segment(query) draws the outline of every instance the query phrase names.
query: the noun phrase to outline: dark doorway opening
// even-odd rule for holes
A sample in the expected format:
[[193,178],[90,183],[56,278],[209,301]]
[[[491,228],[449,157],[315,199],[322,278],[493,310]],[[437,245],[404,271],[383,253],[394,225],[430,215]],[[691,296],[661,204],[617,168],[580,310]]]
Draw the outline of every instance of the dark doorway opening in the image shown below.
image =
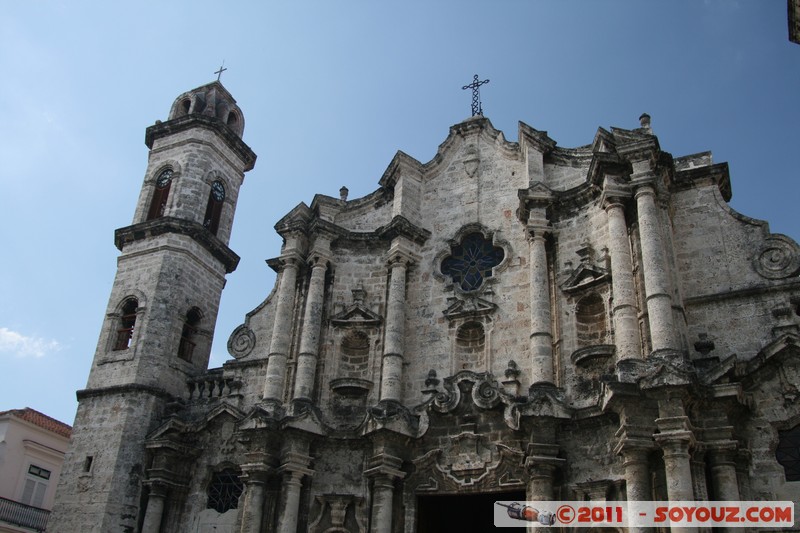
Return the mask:
[[[417,533],[439,533],[451,531],[461,533],[484,533],[488,531],[495,531],[494,523],[495,501],[513,500],[522,503],[526,500],[524,491],[467,495],[433,495],[419,496],[417,500]],[[526,530],[523,524],[521,528],[504,528],[496,530],[506,533],[524,533]]]

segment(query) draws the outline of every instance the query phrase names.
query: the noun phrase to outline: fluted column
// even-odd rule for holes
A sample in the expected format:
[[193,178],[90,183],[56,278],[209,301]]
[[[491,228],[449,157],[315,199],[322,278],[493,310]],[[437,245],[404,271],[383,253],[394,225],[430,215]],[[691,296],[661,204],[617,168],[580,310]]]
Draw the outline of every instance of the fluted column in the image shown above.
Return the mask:
[[265,486],[269,473],[268,469],[265,465],[257,464],[241,465],[245,474],[244,481],[246,488],[242,511],[241,533],[260,533],[263,516],[265,501]]
[[605,205],[608,221],[608,246],[610,257],[612,278],[614,334],[618,360],[643,357],[642,351],[637,312],[630,243],[624,209],[621,199],[617,198],[607,198]]
[[405,305],[406,275],[408,258],[395,253],[390,259],[389,287],[387,303],[384,348],[382,363],[380,395],[380,401],[387,401],[402,402],[402,383],[405,325]]
[[324,257],[317,255],[312,259],[311,276],[307,297],[299,352],[298,357],[293,398],[296,400],[311,401],[313,393],[319,346],[320,333],[324,300],[325,280],[328,262]]
[[365,476],[373,479],[373,488],[371,518],[371,533],[392,533],[393,505],[395,480],[405,478],[405,473],[400,470],[402,463],[401,459],[387,454],[381,453],[371,459],[369,463],[371,467],[364,472]]
[[672,300],[669,289],[668,267],[669,263],[661,235],[661,225],[655,198],[656,194],[654,187],[648,180],[638,186],[635,197],[637,202],[639,231],[641,243],[642,263],[649,324],[653,352],[679,349],[676,343],[672,308]]
[[144,520],[142,526],[142,533],[160,533],[165,504],[165,500],[167,492],[167,486],[161,482],[155,481],[149,483],[150,488]]
[[533,383],[542,382],[554,383],[552,322],[548,265],[546,248],[545,231],[539,227],[533,228],[529,226],[530,264],[530,298],[531,320],[530,346],[531,374]]
[[283,397],[286,372],[286,363],[291,340],[291,326],[294,313],[294,307],[297,276],[299,268],[299,262],[296,257],[282,258],[282,267],[279,284],[278,295],[275,311],[275,317],[270,345],[266,379],[263,394],[264,400],[282,401]]

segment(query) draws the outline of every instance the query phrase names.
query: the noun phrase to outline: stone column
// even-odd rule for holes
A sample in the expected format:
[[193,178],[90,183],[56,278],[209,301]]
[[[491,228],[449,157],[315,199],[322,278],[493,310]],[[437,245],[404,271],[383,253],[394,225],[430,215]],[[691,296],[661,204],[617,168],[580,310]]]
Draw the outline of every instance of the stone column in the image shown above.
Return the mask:
[[531,327],[530,342],[531,374],[533,383],[543,382],[554,383],[552,326],[549,275],[545,237],[546,233],[543,228],[529,226],[530,264],[530,291]]
[[284,455],[284,462],[279,470],[283,475],[281,491],[281,505],[279,511],[277,533],[297,533],[299,505],[303,477],[314,473],[308,467],[312,458],[295,452],[291,452]]
[[167,493],[167,485],[162,482],[157,481],[153,481],[149,483],[150,492],[148,498],[146,511],[142,527],[142,533],[160,533],[165,504],[165,500]]
[[242,469],[245,474],[244,481],[246,488],[242,511],[241,533],[260,533],[263,516],[265,500],[265,486],[269,473],[268,469],[265,465],[257,464],[250,464],[246,465],[242,465]]
[[711,468],[711,481],[713,489],[713,498],[716,500],[731,501],[736,501],[740,499],[736,467],[736,460],[737,446],[735,441],[728,441],[721,443],[710,443],[707,452]]
[[[663,451],[668,497],[669,501],[689,501],[694,500],[694,492],[692,480],[692,470],[689,450],[694,444],[694,435],[688,428],[688,418],[684,416],[660,418],[655,421],[660,431],[653,436]],[[671,531],[690,533],[697,531],[697,528],[689,527],[682,528],[672,527]]]
[[263,394],[263,399],[281,402],[283,398],[286,369],[286,363],[291,340],[291,327],[293,318],[297,276],[299,268],[299,260],[295,257],[287,257],[281,259],[282,267],[275,311],[275,317],[270,345],[266,379]]
[[526,499],[533,501],[553,501],[553,479],[556,469],[564,464],[565,460],[557,457],[559,449],[557,445],[537,443],[528,444],[524,465],[528,475],[528,482],[526,492]]
[[297,363],[293,399],[310,402],[312,398],[316,371],[325,287],[325,279],[328,262],[324,257],[317,255],[312,259],[311,276],[306,302],[303,326]]
[[[622,457],[623,455],[623,466],[625,470],[625,475],[627,499],[628,502],[635,502],[648,501],[652,500],[652,490],[650,476],[650,471],[648,457],[650,450],[646,448],[627,446],[623,446]],[[631,533],[644,533],[650,530],[649,528],[632,526],[627,529]],[[629,516],[631,513],[632,508],[629,504]]]
[[605,204],[608,220],[608,246],[610,257],[612,278],[614,335],[617,353],[617,360],[632,358],[643,358],[637,312],[630,244],[624,210],[624,206],[621,198],[606,198]]
[[635,196],[637,204],[644,281],[652,346],[653,352],[679,349],[676,344],[672,308],[672,300],[669,289],[668,260],[661,235],[660,219],[655,199],[656,193],[650,177],[639,185]]
[[402,402],[402,386],[405,322],[405,295],[407,266],[410,262],[408,257],[395,253],[390,258],[389,286],[387,302],[384,348],[382,363],[380,395],[380,401]]
[[402,459],[382,453],[371,459],[369,463],[371,467],[364,472],[365,476],[373,479],[373,488],[371,518],[371,533],[391,533],[392,526],[394,490],[395,480],[405,478],[405,473],[399,469],[402,463]]

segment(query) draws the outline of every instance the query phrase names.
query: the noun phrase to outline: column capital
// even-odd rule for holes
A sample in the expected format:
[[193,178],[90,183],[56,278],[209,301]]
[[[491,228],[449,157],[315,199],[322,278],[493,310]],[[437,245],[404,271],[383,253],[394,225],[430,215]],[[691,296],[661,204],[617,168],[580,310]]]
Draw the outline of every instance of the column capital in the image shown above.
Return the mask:
[[658,433],[653,436],[655,440],[664,452],[665,456],[672,455],[679,455],[688,457],[690,448],[696,446],[696,441],[691,431],[667,431],[669,432]]
[[526,232],[528,241],[532,243],[538,240],[544,241],[548,235],[553,235],[553,229],[550,225],[536,224],[530,224],[530,223],[526,225]]
[[720,441],[711,441],[705,442],[705,447],[712,466],[728,465],[735,466],[737,460],[738,448],[738,442],[733,440],[722,440]]
[[608,175],[604,177],[602,193],[600,197],[600,205],[607,211],[614,207],[624,207],[624,205],[632,196],[630,184],[615,176]]
[[300,253],[294,251],[275,258],[265,260],[267,261],[268,266],[278,273],[279,273],[288,268],[293,268],[297,269],[306,262]]
[[634,174],[631,178],[631,185],[634,189],[636,198],[644,194],[650,194],[654,196],[656,195],[657,186],[655,173],[651,172],[643,172]]
[[412,265],[417,262],[418,259],[414,253],[409,250],[400,248],[395,249],[390,251],[387,257],[387,263],[391,269],[396,266],[402,266],[407,267]]
[[402,459],[385,453],[381,453],[370,458],[367,464],[368,468],[364,471],[364,475],[376,479],[380,478],[383,479],[387,477],[392,480],[405,478],[406,473],[400,470],[402,463]]
[[274,468],[263,463],[248,463],[240,465],[240,467],[243,473],[242,479],[247,484],[263,484],[267,482],[268,478],[274,474],[275,470]]
[[332,261],[329,255],[319,252],[313,251],[308,257],[306,262],[309,267],[313,270],[318,268],[329,269],[332,265]]
[[536,443],[529,443],[527,446],[526,455],[524,463],[525,468],[531,478],[552,477],[556,469],[563,466],[567,460],[557,457],[559,450],[559,446],[554,444]]
[[145,480],[144,483],[149,489],[149,493],[150,497],[165,498],[169,492],[169,488],[172,483],[162,479],[156,479]]

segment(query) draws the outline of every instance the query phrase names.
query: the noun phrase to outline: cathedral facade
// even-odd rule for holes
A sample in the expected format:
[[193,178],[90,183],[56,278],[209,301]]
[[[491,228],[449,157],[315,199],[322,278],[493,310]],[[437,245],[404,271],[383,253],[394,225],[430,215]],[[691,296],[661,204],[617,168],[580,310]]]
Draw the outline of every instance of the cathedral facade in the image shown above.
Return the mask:
[[119,267],[86,388],[78,392],[79,408],[49,530],[59,532],[414,533],[451,530],[482,531],[491,527],[494,500],[800,500],[800,249],[794,241],[731,209],[728,167],[706,152],[677,158],[662,150],[645,114],[636,129],[600,128],[589,146],[562,148],[544,132],[520,123],[517,142],[510,142],[480,114],[453,126],[433,159],[424,164],[399,151],[371,194],[357,199],[319,195],[289,211],[274,227],[284,240],[278,256],[266,262],[278,273],[275,288],[228,338],[231,359],[220,368],[208,369],[212,333],[225,280],[240,259],[228,246],[239,189],[257,157],[243,141],[244,115],[224,86],[215,81],[177,97],[166,120],[147,128],[148,165],[132,225],[115,231]]

